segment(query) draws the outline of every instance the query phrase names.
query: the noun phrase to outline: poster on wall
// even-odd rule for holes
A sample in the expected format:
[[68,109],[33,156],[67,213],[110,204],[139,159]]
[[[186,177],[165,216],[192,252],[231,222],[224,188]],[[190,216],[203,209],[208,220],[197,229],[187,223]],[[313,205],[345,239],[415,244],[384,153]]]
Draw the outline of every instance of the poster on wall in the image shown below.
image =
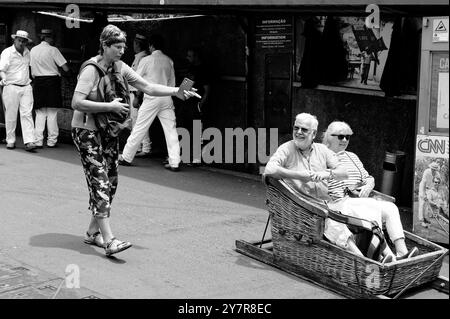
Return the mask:
[[430,102],[430,132],[438,132],[449,133],[449,56],[448,52],[432,52],[431,79]]
[[413,232],[418,235],[435,242],[449,244],[449,238],[449,138],[445,136],[417,135],[415,171],[414,183],[413,224]]
[[388,54],[393,26],[393,22],[384,21],[380,21],[380,29],[368,29],[365,24],[365,17],[340,17],[341,23],[340,33],[347,53],[348,71],[347,79],[338,85],[379,90],[379,85]]

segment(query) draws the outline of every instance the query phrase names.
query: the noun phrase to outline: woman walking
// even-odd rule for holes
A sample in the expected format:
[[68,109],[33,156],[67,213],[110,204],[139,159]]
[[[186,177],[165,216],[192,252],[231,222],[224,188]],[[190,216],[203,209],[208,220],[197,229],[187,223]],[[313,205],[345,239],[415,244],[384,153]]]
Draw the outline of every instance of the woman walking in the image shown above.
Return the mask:
[[[125,116],[129,111],[130,105],[121,102],[122,98],[116,98],[110,102],[103,101],[97,89],[100,79],[100,75],[95,65],[90,64],[83,68],[80,72],[72,101],[72,107],[74,111],[72,122],[72,138],[79,152],[89,191],[89,208],[93,214],[86,233],[85,243],[99,246],[105,249],[105,254],[109,256],[122,251],[131,247],[132,243],[117,239],[113,234],[110,223],[110,217],[111,203],[116,192],[118,181],[118,167],[119,141],[118,137],[100,133],[94,120],[95,113],[110,112]],[[148,83],[131,68],[120,60],[126,48],[126,34],[116,26],[107,25],[103,30],[100,36],[100,54],[89,60],[93,62],[102,68],[106,74],[110,72],[119,72],[130,85],[149,95],[160,96],[176,96],[180,98],[189,98],[197,95],[194,89],[190,91],[178,92],[178,88]]]

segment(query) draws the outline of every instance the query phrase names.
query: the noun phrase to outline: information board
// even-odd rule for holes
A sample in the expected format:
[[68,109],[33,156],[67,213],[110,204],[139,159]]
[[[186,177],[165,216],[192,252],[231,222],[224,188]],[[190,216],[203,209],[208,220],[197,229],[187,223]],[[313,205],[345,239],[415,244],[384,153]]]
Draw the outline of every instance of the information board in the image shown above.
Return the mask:
[[293,47],[293,21],[292,17],[277,17],[275,18],[261,18],[256,20],[255,30],[256,46],[259,49],[287,49],[291,50]]

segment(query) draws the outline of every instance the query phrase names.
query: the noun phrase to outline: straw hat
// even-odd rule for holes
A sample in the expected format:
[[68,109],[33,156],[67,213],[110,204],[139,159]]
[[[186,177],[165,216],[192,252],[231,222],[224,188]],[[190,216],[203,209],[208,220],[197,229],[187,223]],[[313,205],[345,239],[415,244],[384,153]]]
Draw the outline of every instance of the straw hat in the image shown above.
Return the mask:
[[32,42],[32,39],[29,38],[29,36],[28,32],[21,30],[17,30],[16,33],[11,35],[12,39],[15,39],[17,37],[23,38],[29,41],[30,42]]
[[44,36],[53,36],[53,30],[49,29],[42,29],[39,35]]
[[439,164],[437,162],[433,162],[431,163],[430,163],[428,167],[432,169],[435,169],[436,170],[440,168]]

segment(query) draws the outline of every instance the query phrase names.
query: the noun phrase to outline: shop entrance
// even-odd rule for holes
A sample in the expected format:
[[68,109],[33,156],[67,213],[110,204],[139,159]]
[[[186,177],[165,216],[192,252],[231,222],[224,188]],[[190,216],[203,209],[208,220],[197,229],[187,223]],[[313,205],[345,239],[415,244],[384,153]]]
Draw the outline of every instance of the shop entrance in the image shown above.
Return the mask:
[[264,112],[265,116],[265,126],[268,128],[278,128],[281,134],[290,132],[292,123],[291,114],[291,95],[292,71],[292,54],[285,53],[281,54],[268,54],[265,58],[265,108]]

